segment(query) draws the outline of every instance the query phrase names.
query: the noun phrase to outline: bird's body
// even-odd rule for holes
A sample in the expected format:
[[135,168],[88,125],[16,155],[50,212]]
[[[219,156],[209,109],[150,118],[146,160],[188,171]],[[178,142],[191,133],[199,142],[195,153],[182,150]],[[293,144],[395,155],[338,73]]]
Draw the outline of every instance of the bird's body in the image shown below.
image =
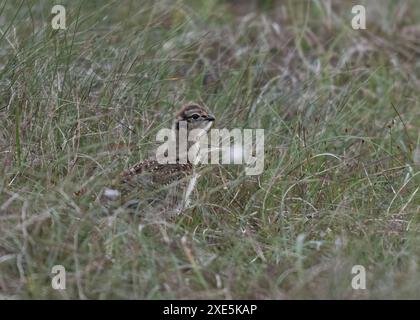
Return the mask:
[[[145,160],[132,166],[121,174],[118,177],[114,182],[112,188],[105,189],[101,198],[107,202],[118,200],[119,205],[135,210],[145,215],[150,215],[154,216],[159,213],[163,213],[166,216],[175,214],[180,212],[188,205],[190,196],[195,186],[198,175],[192,162],[187,159],[186,163],[180,161],[177,153],[176,161],[173,163],[161,163],[154,158]],[[199,128],[207,131],[214,120],[214,117],[208,114],[204,108],[197,104],[188,104],[181,109],[177,114],[174,122],[173,129],[177,133],[181,120],[186,122],[188,131]],[[173,141],[179,147],[179,140]]]
[[133,166],[128,170],[124,172],[121,176],[121,182],[129,186],[134,186],[138,184],[138,180],[139,178],[148,185],[167,185],[182,178],[191,174],[193,168],[191,163],[182,164],[178,163],[172,164],[161,164],[156,160],[146,160]]

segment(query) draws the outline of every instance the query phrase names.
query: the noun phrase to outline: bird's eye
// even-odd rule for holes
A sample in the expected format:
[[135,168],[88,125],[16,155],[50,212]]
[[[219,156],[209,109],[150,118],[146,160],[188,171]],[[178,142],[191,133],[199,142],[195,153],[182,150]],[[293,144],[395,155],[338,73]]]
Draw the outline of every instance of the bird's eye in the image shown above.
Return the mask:
[[194,119],[198,119],[200,116],[197,114],[193,114],[191,117]]

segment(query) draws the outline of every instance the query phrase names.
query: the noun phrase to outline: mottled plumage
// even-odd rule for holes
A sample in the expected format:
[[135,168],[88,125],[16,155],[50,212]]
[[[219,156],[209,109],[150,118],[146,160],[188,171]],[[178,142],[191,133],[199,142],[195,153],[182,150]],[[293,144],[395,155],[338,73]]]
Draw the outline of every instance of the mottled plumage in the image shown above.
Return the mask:
[[134,187],[138,182],[137,178],[139,178],[146,183],[152,185],[167,185],[173,182],[181,179],[191,174],[193,169],[191,163],[182,164],[178,163],[172,164],[161,164],[155,160],[146,160],[133,166],[128,170],[124,172],[121,176],[121,183],[132,186]]
[[[120,175],[114,182],[112,188],[104,190],[101,198],[107,201],[118,201],[120,205],[139,211],[144,214],[152,214],[163,213],[167,215],[178,213],[188,204],[190,195],[195,186],[198,176],[195,172],[193,164],[189,162],[185,163],[163,164],[159,163],[156,159],[148,159],[134,165]],[[205,130],[209,129],[215,118],[199,105],[194,103],[190,103],[185,106],[176,114],[173,127],[177,131],[179,127],[179,121],[187,121],[187,130],[201,128]]]

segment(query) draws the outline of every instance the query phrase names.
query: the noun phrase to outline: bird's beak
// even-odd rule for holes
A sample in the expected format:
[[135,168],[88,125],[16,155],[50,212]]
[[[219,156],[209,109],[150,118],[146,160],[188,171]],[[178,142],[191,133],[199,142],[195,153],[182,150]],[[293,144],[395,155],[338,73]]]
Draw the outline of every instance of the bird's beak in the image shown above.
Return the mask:
[[208,115],[206,119],[208,121],[215,121],[215,117],[212,115]]

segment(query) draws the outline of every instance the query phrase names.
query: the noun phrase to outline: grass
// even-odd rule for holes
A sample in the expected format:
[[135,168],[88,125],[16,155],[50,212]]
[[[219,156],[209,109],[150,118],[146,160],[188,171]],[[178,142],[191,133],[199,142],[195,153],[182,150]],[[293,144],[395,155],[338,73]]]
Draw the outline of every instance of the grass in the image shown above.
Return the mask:
[[[67,30],[52,30],[50,11],[56,1],[0,1],[0,298],[147,299],[220,299],[243,298],[270,299],[323,298],[361,299],[366,298],[419,298],[420,218],[420,92],[420,6],[417,1],[367,0],[367,30],[352,30],[352,1],[223,1],[65,1]],[[192,100],[207,104],[216,116],[218,128],[265,128],[265,169],[260,176],[246,176],[242,166],[208,166],[200,179],[192,207],[175,219],[147,224],[122,212],[110,214],[94,201],[102,187],[129,165],[147,157],[158,129],[169,126],[172,116],[182,103]],[[351,286],[353,265],[363,265],[367,271],[367,290],[354,290]],[[65,291],[51,289],[52,266],[63,265],[67,273]]]

